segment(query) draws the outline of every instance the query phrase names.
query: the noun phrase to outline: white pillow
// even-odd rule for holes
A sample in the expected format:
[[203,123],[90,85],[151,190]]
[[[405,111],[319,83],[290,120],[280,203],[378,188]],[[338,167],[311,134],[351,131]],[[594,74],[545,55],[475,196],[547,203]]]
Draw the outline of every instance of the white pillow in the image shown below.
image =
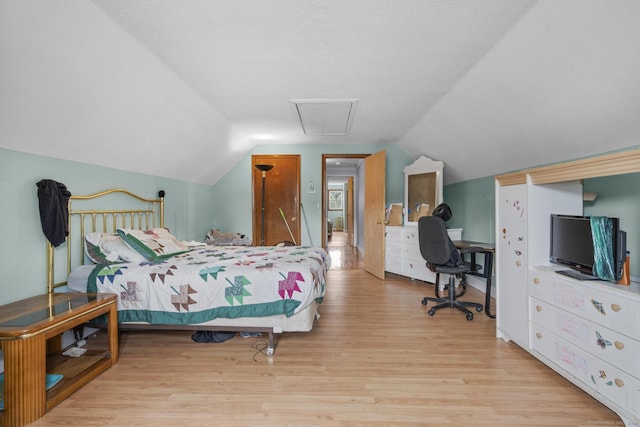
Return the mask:
[[118,235],[107,234],[107,233],[94,232],[90,233],[85,236],[85,252],[88,258],[93,262],[97,264],[105,264],[121,262],[141,263],[147,261],[144,257],[127,246]]
[[110,239],[103,244],[104,249],[109,252],[116,253],[120,259],[126,262],[133,263],[139,263],[147,262],[146,258],[136,251],[132,249],[118,236],[113,236],[118,239]]

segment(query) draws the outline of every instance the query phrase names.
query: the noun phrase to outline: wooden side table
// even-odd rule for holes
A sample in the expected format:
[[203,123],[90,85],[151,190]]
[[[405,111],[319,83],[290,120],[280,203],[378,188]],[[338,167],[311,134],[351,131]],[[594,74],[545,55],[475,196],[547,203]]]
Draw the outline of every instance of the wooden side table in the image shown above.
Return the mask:
[[[5,427],[14,427],[28,424],[40,418],[49,410],[118,361],[118,333],[116,296],[112,294],[53,293],[36,296],[0,307],[0,343],[4,352],[4,413],[0,412],[3,417]],[[63,332],[91,321],[103,315],[107,315],[107,339],[100,344],[93,345],[87,342],[87,352],[78,358],[66,357],[59,354],[47,354],[47,340],[60,336]],[[62,372],[66,373],[61,381],[50,390],[46,391],[46,375],[49,370],[53,373]]]

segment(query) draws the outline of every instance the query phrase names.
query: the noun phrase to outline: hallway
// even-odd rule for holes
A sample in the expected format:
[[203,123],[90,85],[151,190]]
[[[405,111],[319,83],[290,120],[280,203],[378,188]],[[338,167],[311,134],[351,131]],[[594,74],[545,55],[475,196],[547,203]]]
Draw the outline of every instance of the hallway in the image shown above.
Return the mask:
[[331,265],[330,269],[335,270],[344,270],[363,269],[364,262],[356,247],[354,247],[348,244],[348,234],[345,232],[333,231],[331,240],[329,240],[327,250],[329,252],[331,259]]

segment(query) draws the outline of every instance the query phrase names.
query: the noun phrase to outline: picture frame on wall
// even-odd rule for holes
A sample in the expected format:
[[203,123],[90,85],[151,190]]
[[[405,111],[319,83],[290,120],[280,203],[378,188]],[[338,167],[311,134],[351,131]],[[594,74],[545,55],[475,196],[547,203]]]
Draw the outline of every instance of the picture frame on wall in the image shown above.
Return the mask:
[[328,190],[329,210],[333,210],[342,211],[344,206],[343,201],[343,190]]

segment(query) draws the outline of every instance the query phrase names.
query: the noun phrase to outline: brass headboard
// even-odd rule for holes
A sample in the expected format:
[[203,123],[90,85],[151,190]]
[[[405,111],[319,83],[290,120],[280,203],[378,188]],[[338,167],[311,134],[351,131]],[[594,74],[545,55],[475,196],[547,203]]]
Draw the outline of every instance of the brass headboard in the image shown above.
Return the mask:
[[[68,235],[66,239],[66,251],[58,251],[47,239],[47,289],[50,294],[57,288],[67,284],[66,279],[73,267],[84,264],[84,237],[86,233],[94,232],[115,233],[118,228],[131,228],[144,230],[156,227],[164,227],[164,191],[159,191],[157,199],[145,198],[123,189],[110,189],[99,193],[82,196],[73,195],[69,198],[68,207]],[[127,206],[135,203],[135,208],[123,208],[95,209],[87,205],[88,201],[106,198],[106,203],[119,195],[122,197],[117,201]],[[55,269],[55,256],[56,252],[64,252],[66,256],[66,274],[63,281],[56,282]],[[84,205],[88,209],[79,209]],[[110,194],[113,198],[107,198]],[[72,262],[74,255],[76,259]]]

